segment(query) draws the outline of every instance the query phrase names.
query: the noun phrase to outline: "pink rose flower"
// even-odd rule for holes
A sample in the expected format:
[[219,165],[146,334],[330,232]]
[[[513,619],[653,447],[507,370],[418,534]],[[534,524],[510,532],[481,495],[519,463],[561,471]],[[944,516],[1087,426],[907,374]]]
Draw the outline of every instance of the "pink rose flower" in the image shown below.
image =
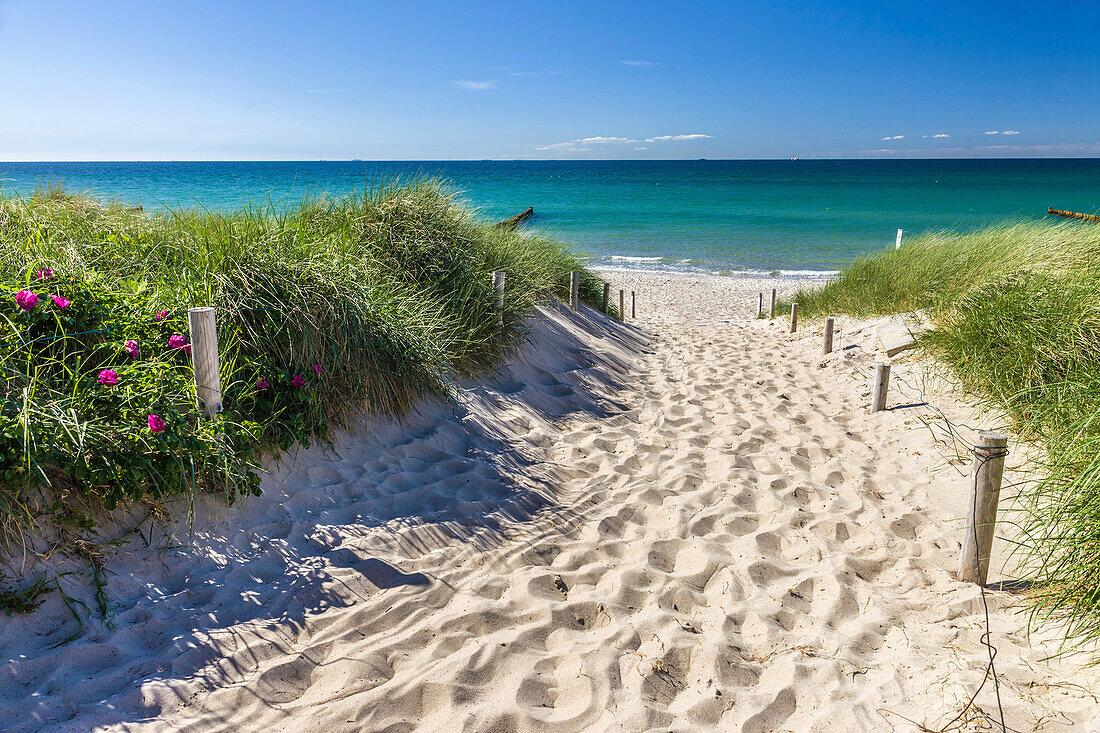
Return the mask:
[[322,368],[320,364],[314,364],[313,368],[314,372],[318,375],[322,374]]
[[38,302],[39,298],[37,295],[30,291],[26,290],[21,290],[16,295],[16,301],[19,306],[26,311],[32,310]]
[[59,309],[63,309],[69,306],[72,301],[61,296],[57,295],[52,295],[51,298],[54,305],[56,307]]
[[125,343],[124,348],[127,353],[131,358],[136,360],[139,355],[139,345],[137,341],[129,338]]
[[178,334],[174,334],[169,339],[168,344],[170,348],[184,350],[189,356],[191,353],[191,345],[187,343],[184,337]]
[[47,269],[41,269],[36,273],[36,277],[41,280],[50,280],[54,278],[54,271]]
[[305,384],[305,380],[304,375],[298,374],[293,377],[291,381],[291,385],[296,388],[302,388]]
[[98,376],[98,380],[101,385],[110,386],[116,384],[118,377],[117,373],[114,370],[106,369],[100,372]]
[[154,433],[158,433],[163,432],[166,428],[166,423],[159,415],[153,414],[149,414],[147,420],[147,424],[150,431]]
[[155,320],[159,321],[165,319],[168,315],[168,311],[161,310],[156,312],[155,316]]
[[270,383],[265,379],[259,378],[255,384],[255,388],[256,392],[266,390],[270,388]]

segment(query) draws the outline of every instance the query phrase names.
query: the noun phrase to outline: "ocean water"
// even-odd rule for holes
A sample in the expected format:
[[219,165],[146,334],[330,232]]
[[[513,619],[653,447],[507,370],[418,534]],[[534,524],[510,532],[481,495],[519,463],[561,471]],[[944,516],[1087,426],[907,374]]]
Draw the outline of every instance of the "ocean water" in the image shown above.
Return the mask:
[[450,180],[486,218],[502,220],[532,205],[536,214],[530,223],[572,243],[599,268],[750,275],[778,272],[793,277],[837,270],[856,257],[893,245],[898,227],[910,234],[937,229],[970,229],[1001,221],[1043,218],[1047,207],[1092,212],[1100,209],[1100,159],[1036,159],[1028,160],[696,161],[246,162],[0,163],[0,190],[24,194],[47,182],[62,182],[67,189],[152,210],[193,206],[225,211],[270,199],[277,206],[290,205],[307,195],[347,195],[387,180],[434,176]]

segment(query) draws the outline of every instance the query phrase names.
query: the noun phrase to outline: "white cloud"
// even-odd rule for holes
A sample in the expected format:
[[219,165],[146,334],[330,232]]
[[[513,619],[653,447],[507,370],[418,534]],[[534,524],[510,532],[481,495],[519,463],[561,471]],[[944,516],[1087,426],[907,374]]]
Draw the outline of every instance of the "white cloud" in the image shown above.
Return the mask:
[[1020,131],[1016,130],[1006,130],[1002,132],[1002,134],[1007,135],[1016,135],[1020,134]]
[[946,133],[936,133],[934,134],[926,134],[922,135],[922,138],[950,138],[951,136]]
[[625,65],[635,67],[653,67],[658,65],[657,62],[641,60],[622,60],[618,63]]
[[635,149],[633,150],[639,151],[648,150],[648,146],[637,146],[633,148]]
[[[647,138],[643,140],[625,137],[609,136],[594,136],[557,143],[536,146],[535,150],[559,150],[570,151],[589,150],[580,146],[588,145],[617,145],[641,143],[648,143],[674,141],[684,141],[702,139],[709,139],[713,136],[700,133],[667,135]],[[649,147],[636,147],[635,150],[647,150]]]
[[469,91],[483,91],[492,89],[497,86],[497,81],[493,80],[478,81],[462,80],[460,81],[455,81],[454,84],[460,88]]
[[622,137],[613,137],[598,136],[594,137],[583,138],[573,142],[584,144],[612,144],[633,143],[642,142],[638,140]]
[[985,131],[985,133],[983,134],[989,135],[993,135],[1000,134],[1000,131],[996,130],[988,130],[990,131]]
[[904,138],[904,135],[896,135],[894,136],[890,136],[882,137],[881,140],[886,141],[895,140],[899,140]]
[[702,139],[710,139],[713,137],[707,134],[695,133],[690,134],[684,134],[657,136],[650,138],[646,138],[644,142],[649,143],[661,141],[680,141]]

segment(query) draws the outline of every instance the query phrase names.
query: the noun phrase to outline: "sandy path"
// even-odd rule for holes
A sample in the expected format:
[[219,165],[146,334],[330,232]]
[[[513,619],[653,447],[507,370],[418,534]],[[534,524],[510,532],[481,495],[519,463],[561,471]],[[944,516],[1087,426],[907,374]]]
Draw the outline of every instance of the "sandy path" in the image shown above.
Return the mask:
[[[371,425],[336,458],[321,451],[304,451],[268,483],[266,497],[238,518],[209,520],[209,556],[230,557],[225,564],[200,562],[201,572],[172,590],[177,604],[144,604],[140,623],[164,623],[181,636],[146,653],[162,667],[127,675],[115,671],[113,686],[73,688],[69,730],[938,730],[960,711],[983,676],[979,589],[952,579],[959,546],[950,503],[942,499],[966,489],[916,409],[868,415],[866,386],[858,370],[873,358],[869,331],[842,326],[847,346],[826,359],[812,323],[798,335],[745,317],[762,282],[613,276],[639,292],[639,324],[652,336],[559,311],[550,312],[534,333],[539,349],[505,370],[495,385],[465,392],[456,407],[432,407],[405,427]],[[1097,730],[1100,672],[1041,660],[1056,647],[1025,633],[1006,593],[989,592],[1004,714],[1013,730]],[[997,712],[991,682],[967,716],[974,731]],[[42,703],[12,710],[43,716],[53,709]],[[98,644],[120,649],[119,625]],[[169,611],[184,607],[186,622],[172,626]]]

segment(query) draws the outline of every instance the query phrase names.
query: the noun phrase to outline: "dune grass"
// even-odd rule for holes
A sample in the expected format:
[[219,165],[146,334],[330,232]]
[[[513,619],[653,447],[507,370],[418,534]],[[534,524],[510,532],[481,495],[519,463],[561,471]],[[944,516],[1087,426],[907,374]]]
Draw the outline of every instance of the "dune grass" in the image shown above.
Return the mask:
[[1027,541],[1021,560],[1037,584],[1030,596],[1037,619],[1054,613],[1069,620],[1071,642],[1089,643],[1100,638],[1100,225],[1074,222],[1016,223],[969,233],[931,233],[908,240],[900,250],[890,250],[856,262],[825,288],[794,295],[802,311],[814,317],[843,312],[861,316],[925,311],[935,325],[920,343],[952,370],[965,390],[1008,412],[1016,432],[1044,448],[1043,478],[1023,490],[1023,514],[1018,519]]
[[[43,515],[79,514],[73,521],[86,523],[94,506],[112,507],[122,501],[150,501],[195,490],[224,491],[228,498],[257,491],[258,456],[321,436],[359,410],[398,414],[424,395],[447,395],[456,375],[486,367],[525,337],[524,322],[536,300],[567,294],[570,270],[583,271],[581,299],[596,305],[603,285],[565,245],[541,234],[506,231],[478,218],[439,180],[382,186],[342,199],[313,198],[285,210],[266,204],[223,213],[195,209],[152,215],[120,205],[107,206],[53,187],[30,196],[0,197],[0,281],[6,306],[0,306],[0,362],[4,388],[0,401],[0,521],[10,537],[26,531]],[[200,305],[217,307],[225,410],[216,420],[201,420],[194,404],[190,360],[173,336],[187,337],[186,308]],[[503,312],[498,312],[490,281],[494,269],[507,272]],[[38,298],[29,310],[15,303],[19,291]]]

